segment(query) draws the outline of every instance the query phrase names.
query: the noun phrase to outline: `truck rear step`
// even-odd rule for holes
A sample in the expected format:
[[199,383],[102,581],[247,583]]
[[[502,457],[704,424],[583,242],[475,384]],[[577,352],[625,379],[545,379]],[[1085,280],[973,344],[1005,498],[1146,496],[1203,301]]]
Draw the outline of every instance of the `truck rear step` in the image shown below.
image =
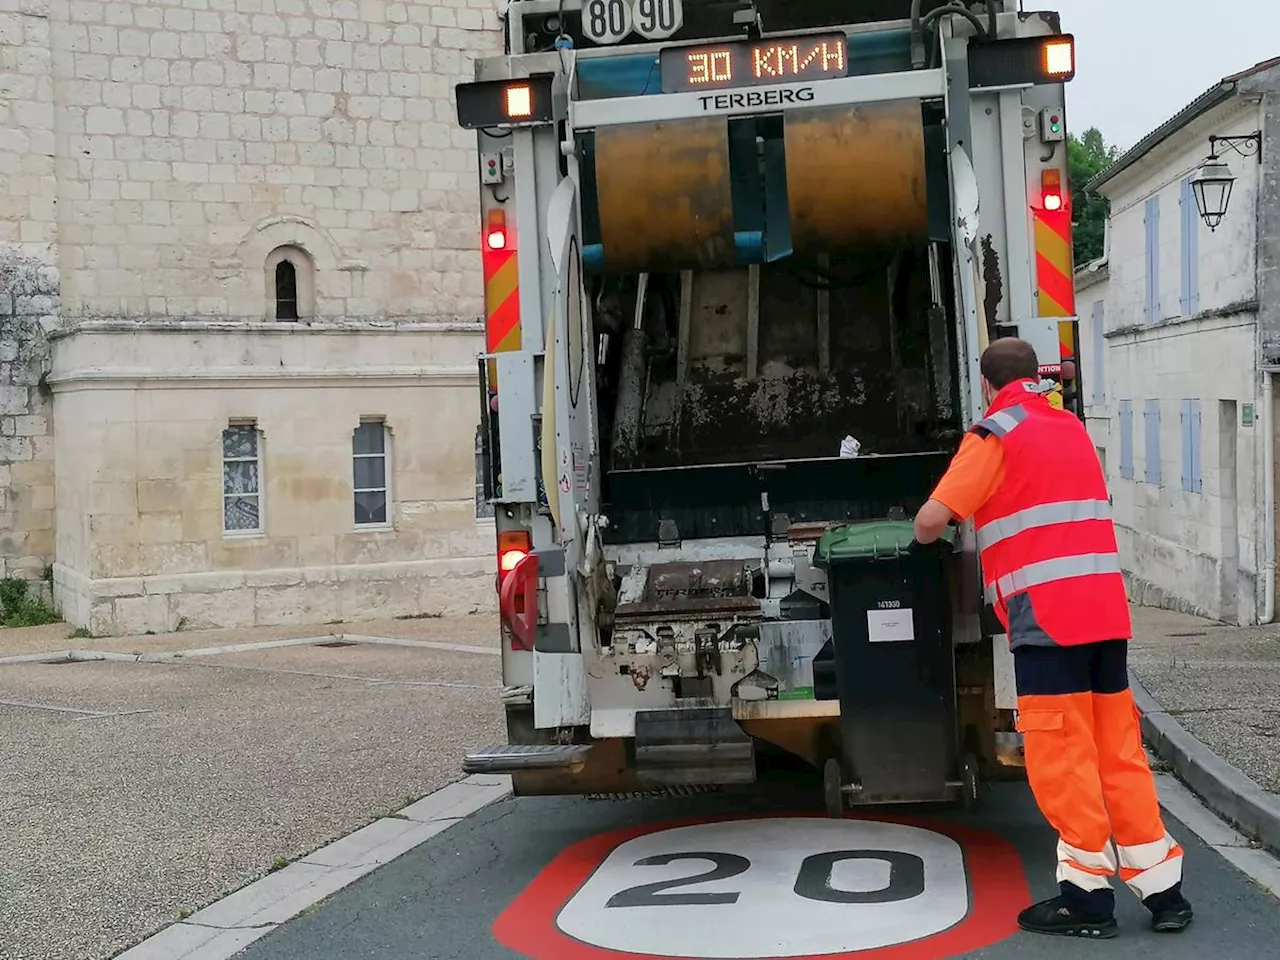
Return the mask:
[[694,708],[644,711],[636,714],[635,759],[637,775],[644,783],[657,786],[704,785],[755,782],[756,771],[753,741],[733,719],[730,708]]
[[590,746],[581,744],[558,745],[554,744],[536,744],[532,745],[496,745],[466,754],[462,764],[463,771],[469,774],[485,773],[494,774],[505,774],[536,770],[561,769],[580,769],[585,763]]

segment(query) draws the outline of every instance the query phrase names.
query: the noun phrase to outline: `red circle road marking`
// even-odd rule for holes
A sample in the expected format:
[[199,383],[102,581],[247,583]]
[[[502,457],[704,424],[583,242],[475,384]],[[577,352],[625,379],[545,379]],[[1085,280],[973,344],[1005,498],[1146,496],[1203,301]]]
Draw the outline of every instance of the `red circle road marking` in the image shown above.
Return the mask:
[[[955,926],[927,938],[869,950],[798,957],[773,957],[766,960],[944,960],[997,943],[1018,932],[1017,914],[1031,899],[1021,857],[1009,841],[987,830],[911,817],[849,815],[848,819],[863,819],[912,826],[951,838],[962,847],[972,906],[967,916]],[[492,933],[498,942],[532,960],[692,960],[688,958],[622,952],[581,942],[564,934],[557,926],[557,916],[615,848],[632,839],[681,827],[732,821],[777,818],[818,818],[822,814],[808,813],[765,813],[685,819],[611,831],[579,842],[565,849],[541,872],[495,921]]]

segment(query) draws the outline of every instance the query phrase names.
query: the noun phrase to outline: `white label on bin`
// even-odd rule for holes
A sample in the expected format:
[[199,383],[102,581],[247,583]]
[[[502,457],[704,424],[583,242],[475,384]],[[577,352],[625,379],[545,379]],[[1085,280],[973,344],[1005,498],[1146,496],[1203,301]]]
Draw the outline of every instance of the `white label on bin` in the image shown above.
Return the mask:
[[869,641],[873,643],[892,642],[909,642],[915,640],[913,612],[909,607],[900,609],[876,610],[867,611],[868,631]]

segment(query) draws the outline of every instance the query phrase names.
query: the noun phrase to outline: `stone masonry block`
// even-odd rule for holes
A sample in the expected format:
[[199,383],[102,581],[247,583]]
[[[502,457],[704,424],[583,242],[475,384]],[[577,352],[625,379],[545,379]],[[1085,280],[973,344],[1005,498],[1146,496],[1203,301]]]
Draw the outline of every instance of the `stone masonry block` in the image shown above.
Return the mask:
[[47,435],[49,428],[49,424],[47,418],[43,416],[32,416],[18,416],[15,423],[16,435],[20,437],[34,437]]
[[255,609],[253,600],[238,592],[230,597],[217,593],[194,594],[185,592],[171,596],[172,612],[175,618],[175,626],[181,622],[186,629],[233,628],[253,626],[255,622]]
[[159,595],[157,596],[123,597],[114,601],[115,623],[113,632],[126,635],[144,633],[148,631],[158,632],[167,632],[172,630],[176,624],[176,619],[172,615],[169,596]]
[[33,456],[31,443],[29,439],[23,438],[0,437],[0,461],[17,461],[30,460]]

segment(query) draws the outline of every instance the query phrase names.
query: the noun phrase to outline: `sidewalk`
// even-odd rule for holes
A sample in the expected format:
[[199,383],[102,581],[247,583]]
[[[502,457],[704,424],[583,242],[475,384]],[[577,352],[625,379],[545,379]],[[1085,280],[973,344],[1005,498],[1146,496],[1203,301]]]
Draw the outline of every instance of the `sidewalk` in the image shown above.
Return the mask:
[[1268,791],[1280,795],[1280,624],[1263,627],[1235,627],[1167,611],[1135,607],[1130,668],[1167,714],[1212,751]]
[[[458,760],[465,751],[502,738],[498,631],[493,618],[474,617],[93,639],[72,638],[66,625],[20,630],[0,629],[0,724],[5,741],[0,780],[0,960],[102,960],[228,893],[461,777]],[[87,651],[107,659],[14,662],[14,658],[68,650]]]

